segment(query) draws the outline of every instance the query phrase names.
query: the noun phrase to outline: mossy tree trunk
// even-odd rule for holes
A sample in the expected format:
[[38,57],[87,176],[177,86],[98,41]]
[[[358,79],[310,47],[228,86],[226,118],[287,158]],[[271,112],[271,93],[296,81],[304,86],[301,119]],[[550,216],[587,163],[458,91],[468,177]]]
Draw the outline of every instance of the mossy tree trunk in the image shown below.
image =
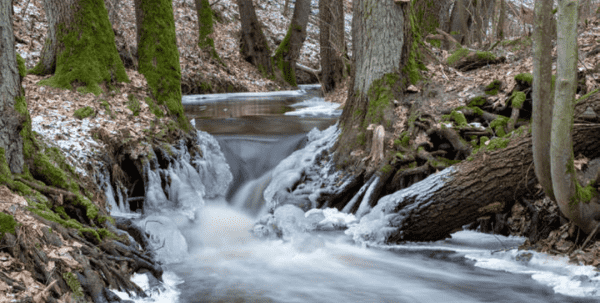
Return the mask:
[[343,133],[336,143],[336,161],[339,167],[344,167],[356,164],[357,159],[350,155],[353,150],[365,149],[367,127],[371,124],[383,125],[386,130],[391,130],[394,120],[394,100],[401,100],[402,89],[409,83],[409,79],[405,72],[409,57],[408,53],[412,46],[413,33],[411,31],[407,5],[398,5],[391,1],[367,0],[356,0],[353,4],[354,10],[352,26],[353,46],[353,74],[348,97],[340,121]]
[[115,44],[114,34],[108,18],[108,13],[102,0],[71,0],[59,1],[45,0],[44,4],[49,26],[45,44],[42,52],[40,61],[32,71],[38,74],[46,74],[54,72],[54,76],[40,83],[62,88],[71,89],[73,83],[84,84],[87,91],[97,94],[101,93],[100,83],[123,82],[129,81]]
[[271,78],[273,77],[273,70],[270,55],[270,50],[265,36],[262,30],[262,26],[258,19],[253,5],[252,0],[237,0],[241,21],[240,53],[243,58],[257,67],[264,77]]
[[199,34],[199,47],[206,50],[210,53],[211,57],[221,63],[223,63],[215,49],[214,40],[209,36],[214,32],[213,25],[213,13],[210,7],[210,4],[208,0],[195,0],[195,3],[198,16]]
[[533,104],[532,121],[533,155],[536,176],[546,194],[554,201],[550,168],[550,135],[552,124],[552,114],[554,103],[553,98],[551,70],[552,68],[551,46],[552,36],[548,34],[551,24],[553,18],[552,13],[552,0],[541,0],[535,2],[535,8],[533,40],[533,74],[532,97]]
[[167,0],[134,0],[135,5],[139,67],[139,72],[145,76],[154,97],[159,105],[166,105],[169,115],[175,118],[182,129],[188,131],[191,127],[184,114],[181,99],[181,74],[175,29],[172,1]]
[[342,57],[346,55],[346,50],[344,36],[344,21],[343,0],[319,0],[319,7],[320,48],[321,64],[322,75],[321,80],[324,92],[329,92],[334,90],[337,83],[341,82],[344,76],[344,63]]
[[578,1],[566,0],[558,0],[558,37],[557,44],[564,46],[557,49],[557,65],[556,88],[552,121],[550,157],[552,184],[554,195],[560,210],[566,217],[570,219],[586,233],[590,233],[598,223],[595,219],[600,213],[600,204],[590,202],[590,195],[595,194],[595,189],[583,189],[576,179],[574,164],[572,131],[574,119],[575,95],[577,84],[577,62],[578,54],[577,39]]
[[296,0],[293,15],[286,35],[284,39],[278,47],[274,54],[273,59],[277,75],[282,77],[286,82],[292,86],[297,87],[295,71],[295,66],[300,54],[300,50],[306,37],[306,29],[310,12],[310,0]]
[[498,14],[498,20],[496,28],[496,39],[499,40],[503,40],[504,38],[504,25],[506,17],[506,9],[507,3],[506,5],[505,0],[498,0],[500,1],[499,5]]
[[[13,32],[12,5],[11,1],[4,0],[0,2],[0,46],[0,84],[0,149],[3,149],[5,158],[12,173],[21,173],[23,168],[24,161],[23,152],[23,140],[19,133],[22,129],[23,121],[22,115],[15,110],[15,106],[18,101],[24,102],[21,84],[21,77],[17,63],[17,57],[14,45],[15,38]],[[0,159],[0,162],[5,159]]]

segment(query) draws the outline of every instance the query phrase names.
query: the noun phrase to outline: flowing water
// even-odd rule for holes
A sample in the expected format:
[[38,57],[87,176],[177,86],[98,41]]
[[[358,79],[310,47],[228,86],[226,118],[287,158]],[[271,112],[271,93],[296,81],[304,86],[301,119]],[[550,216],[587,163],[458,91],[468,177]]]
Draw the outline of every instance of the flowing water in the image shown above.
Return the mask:
[[[213,162],[201,164],[209,170],[214,170],[218,180],[233,180],[228,190],[216,183],[211,184],[204,174],[182,173],[183,168],[167,170],[190,188],[186,192],[197,194],[198,207],[190,207],[188,202],[178,202],[177,206],[156,211],[140,221],[155,238],[163,241],[159,253],[165,264],[165,285],[152,288],[143,276],[138,275],[133,279],[154,293],[153,298],[156,302],[482,302],[597,302],[600,297],[600,276],[592,268],[568,265],[566,259],[511,249],[523,242],[522,238],[497,236],[468,231],[455,232],[450,239],[427,243],[412,243],[390,246],[367,245],[356,242],[343,231],[335,228],[324,229],[298,228],[315,215],[331,226],[350,226],[358,221],[353,215],[329,209],[297,214],[298,208],[279,207],[274,216],[282,219],[283,238],[263,240],[253,237],[250,232],[259,218],[267,212],[263,192],[272,183],[282,178],[275,166],[292,153],[296,156],[314,151],[304,147],[315,139],[325,137],[327,132],[315,132],[310,139],[306,137],[306,128],[319,127],[323,129],[335,122],[335,112],[325,110],[330,117],[323,117],[323,109],[329,106],[314,101],[313,110],[303,109],[300,117],[278,115],[260,118],[240,116],[215,119],[196,119],[196,127],[211,130],[221,149],[203,147],[203,156]],[[149,198],[152,185],[148,185],[147,202],[160,203],[154,198]],[[184,178],[204,183],[197,187]],[[231,171],[231,178],[223,175],[224,169]],[[212,192],[209,186],[221,186]],[[185,186],[177,184],[183,193]],[[140,303],[151,300],[135,299]],[[124,298],[128,298],[127,294],[119,293]]]

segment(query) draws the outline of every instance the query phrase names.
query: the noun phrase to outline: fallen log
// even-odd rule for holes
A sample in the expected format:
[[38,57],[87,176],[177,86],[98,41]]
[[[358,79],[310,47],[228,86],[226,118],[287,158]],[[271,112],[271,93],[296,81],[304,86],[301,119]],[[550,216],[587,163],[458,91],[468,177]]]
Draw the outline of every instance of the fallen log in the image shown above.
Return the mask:
[[[496,202],[511,203],[526,193],[537,191],[533,187],[536,183],[533,165],[531,134],[526,131],[520,136],[514,136],[505,148],[477,153],[472,161],[465,161],[430,176],[420,182],[381,198],[369,214],[363,216],[359,224],[348,229],[347,233],[352,234],[355,240],[378,243],[396,243],[404,241],[431,241],[445,238],[451,233],[487,214],[486,206]],[[576,123],[573,128],[574,155],[582,154],[589,158],[600,157],[600,123]],[[598,98],[577,104],[576,117],[590,108],[600,113],[600,103]]]

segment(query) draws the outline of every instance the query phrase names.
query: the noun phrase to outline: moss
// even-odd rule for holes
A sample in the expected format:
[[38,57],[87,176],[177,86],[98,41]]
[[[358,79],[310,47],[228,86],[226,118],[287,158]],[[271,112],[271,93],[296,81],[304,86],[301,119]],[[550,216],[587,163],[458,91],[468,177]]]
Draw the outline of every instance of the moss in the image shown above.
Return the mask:
[[79,119],[83,119],[92,116],[94,113],[95,112],[93,108],[89,106],[86,106],[75,111],[73,116]]
[[588,203],[593,197],[598,195],[596,188],[590,184],[585,187],[583,187],[577,182],[575,182],[576,186],[576,191],[575,196],[578,202]]
[[20,77],[25,77],[27,74],[27,70],[25,66],[25,61],[18,52],[16,55],[17,64]]
[[56,167],[51,163],[49,158],[46,154],[42,153],[37,153],[34,158],[34,164],[36,167],[36,171],[37,171],[43,174],[40,176],[41,180],[48,184],[68,190],[67,182],[68,183],[67,177],[64,171]]
[[368,105],[368,109],[362,126],[365,128],[370,124],[379,124],[385,120],[384,117],[385,113],[393,103],[394,96],[393,89],[399,80],[398,74],[394,73],[390,73],[385,75],[381,78],[372,82],[368,92],[368,97],[369,101]]
[[64,272],[62,276],[65,281],[70,288],[76,298],[83,298],[84,294],[83,295],[83,290],[80,284],[80,283],[76,277],[72,272]]
[[482,136],[479,138],[480,144],[478,145],[483,146],[485,146],[485,142],[489,141],[490,139],[486,136]]
[[481,60],[490,61],[492,61],[496,59],[496,56],[492,53],[488,51],[483,52],[481,51],[477,51],[476,54],[477,58]]
[[577,103],[584,101],[590,97],[591,96],[597,93],[600,89],[595,89],[577,99],[576,102]]
[[10,233],[14,235],[15,233],[15,229],[18,225],[19,224],[15,221],[13,216],[9,214],[3,213],[5,212],[0,212],[0,239],[2,239],[5,233]]
[[58,25],[57,40],[65,47],[57,53],[55,74],[50,78],[39,82],[40,85],[47,85],[60,88],[72,89],[72,83],[80,83],[87,87],[88,91],[98,95],[102,92],[99,83],[104,82],[109,83],[114,80],[121,82],[129,82],[126,72],[116,48],[114,35],[103,0],[82,0],[77,2],[79,7],[75,11],[74,21],[67,27],[64,23]]
[[388,164],[380,168],[380,171],[385,174],[392,172],[393,168],[393,166]]
[[485,105],[485,104],[487,101],[487,99],[483,96],[480,96],[470,99],[467,104],[469,107],[473,107],[475,106],[479,107]]
[[145,99],[146,104],[149,106],[150,110],[156,117],[161,118],[164,116],[164,112],[161,109],[151,98],[147,97]]
[[453,65],[461,59],[468,55],[469,51],[468,49],[464,48],[459,48],[461,49],[457,49],[452,55],[448,57],[447,62],[449,65]]
[[34,149],[35,144],[34,140],[32,136],[32,131],[31,118],[29,112],[27,108],[27,104],[24,96],[15,98],[15,110],[22,115],[26,117],[25,121],[24,121],[22,130],[21,130],[20,134],[23,139],[23,154],[25,158],[31,158],[35,148]]
[[509,118],[504,116],[499,115],[497,119],[496,119],[490,123],[490,128],[493,129],[498,137],[502,137],[506,135],[504,128],[507,124],[509,120]]
[[510,140],[509,138],[503,138],[498,137],[491,139],[488,145],[485,145],[481,147],[489,151],[506,148],[507,147]]
[[146,78],[152,94],[158,105],[166,105],[168,114],[175,117],[181,129],[187,131],[192,128],[184,114],[181,99],[181,74],[175,29],[172,2],[167,0],[141,0],[138,8],[143,12],[144,16],[140,26],[141,30],[138,47],[139,65],[138,69]]
[[467,108],[472,110],[474,114],[481,116],[484,114],[483,110],[481,108],[473,106]]
[[289,51],[291,36],[293,28],[293,25],[290,25],[287,33],[283,40],[276,50],[272,60],[274,64],[282,73],[285,81],[292,86],[296,87],[297,85],[296,79],[295,70],[288,61],[284,59]]
[[141,108],[140,104],[136,97],[134,95],[130,94],[131,95],[128,95],[127,107],[132,111],[134,117],[135,116],[139,116],[139,115]]
[[513,78],[518,82],[522,83],[526,83],[530,86],[532,85],[533,81],[533,77],[531,73],[521,73],[517,75]]
[[453,110],[450,115],[449,115],[451,119],[455,121],[455,124],[459,127],[464,127],[468,126],[467,120],[466,119],[463,113],[459,111],[455,111]]
[[359,145],[364,146],[366,143],[366,136],[364,132],[360,132],[357,136],[357,142]]
[[520,91],[514,91],[511,97],[512,101],[511,105],[512,107],[517,109],[521,109],[526,98],[526,94]]
[[502,84],[503,83],[499,80],[495,80],[493,81],[485,87],[485,93],[488,95],[497,95]]
[[207,49],[213,58],[223,65],[225,65],[219,56],[215,49],[214,40],[208,36],[213,33],[213,14],[208,0],[200,0],[200,5],[198,19],[199,17],[199,42],[198,44],[201,49]]

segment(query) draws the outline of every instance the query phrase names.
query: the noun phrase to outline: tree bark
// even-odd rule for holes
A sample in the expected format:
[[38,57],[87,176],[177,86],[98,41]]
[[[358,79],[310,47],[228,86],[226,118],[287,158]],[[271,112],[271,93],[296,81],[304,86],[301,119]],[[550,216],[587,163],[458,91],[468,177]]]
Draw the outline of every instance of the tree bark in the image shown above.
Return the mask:
[[319,20],[320,36],[320,50],[322,73],[321,79],[323,92],[328,92],[333,91],[338,83],[342,81],[344,74],[344,64],[342,57],[346,54],[344,39],[344,21],[343,0],[319,0],[319,12],[320,16]]
[[13,29],[12,6],[11,1],[2,0],[0,3],[0,46],[0,87],[0,151],[5,159],[0,159],[0,164],[5,160],[9,167],[11,173],[22,173],[24,161],[23,152],[23,140],[19,132],[22,130],[23,120],[20,113],[15,110],[15,106],[19,97],[24,104],[24,101],[21,90],[21,83],[14,44],[15,39]]
[[496,39],[500,41],[504,39],[504,25],[506,16],[506,9],[507,3],[506,5],[505,0],[500,0],[499,9],[499,15],[497,24],[496,29]]
[[297,86],[295,71],[295,64],[299,57],[301,48],[306,37],[306,29],[310,12],[310,0],[296,0],[294,11],[286,36],[275,52],[273,59],[278,74],[289,84],[295,87]]
[[136,23],[139,66],[139,72],[144,74],[151,89],[151,93],[159,105],[166,105],[169,114],[176,118],[180,127],[188,131],[191,127],[183,112],[183,107],[181,101],[181,74],[175,29],[172,3],[168,0],[135,0]]
[[472,17],[470,12],[473,12],[473,7],[471,4],[471,0],[457,0],[454,5],[450,19],[450,26],[448,32],[452,34],[454,38],[458,41],[463,45],[470,45],[473,41],[471,33],[470,28],[473,23]]
[[[507,203],[528,192],[534,192],[535,176],[533,169],[532,144],[531,135],[527,133],[522,137],[512,140],[506,148],[484,153],[478,153],[473,161],[465,161],[444,170],[406,188],[381,198],[371,212],[363,217],[357,227],[349,230],[357,240],[380,243],[396,243],[404,241],[432,241],[446,238],[451,233],[474,221],[480,217],[490,213],[486,206],[496,202]],[[597,135],[600,124],[574,125],[574,152],[591,158],[600,156],[600,139]]]
[[54,72],[54,76],[43,83],[52,86],[72,89],[72,83],[84,84],[89,92],[97,94],[102,92],[99,83],[106,82],[127,82],[128,78],[116,48],[114,35],[103,0],[92,0],[88,1],[78,0],[57,1],[45,0],[44,4],[48,23],[48,32],[40,61],[32,71],[37,74],[46,74]]
[[550,168],[550,134],[552,126],[552,114],[554,103],[554,93],[552,89],[551,68],[552,70],[551,44],[552,38],[549,34],[553,19],[552,12],[552,0],[542,0],[535,3],[535,14],[533,38],[533,74],[532,97],[533,104],[532,117],[533,157],[536,176],[547,196],[554,200]]
[[262,26],[257,17],[251,0],[237,0],[241,21],[240,53],[243,58],[257,67],[264,77],[272,77],[273,71],[270,55],[270,50],[265,36],[262,30]]

